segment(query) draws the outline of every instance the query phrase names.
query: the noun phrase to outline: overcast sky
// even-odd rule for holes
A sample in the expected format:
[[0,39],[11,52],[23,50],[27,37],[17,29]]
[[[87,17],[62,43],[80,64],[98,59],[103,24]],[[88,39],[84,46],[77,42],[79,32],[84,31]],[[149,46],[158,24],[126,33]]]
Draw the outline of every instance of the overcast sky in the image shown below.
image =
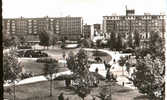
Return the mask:
[[153,14],[160,14],[160,12],[167,14],[165,12],[167,9],[167,0],[2,0],[3,2],[3,17],[6,18],[17,18],[21,16],[26,17],[42,17],[47,16],[52,17],[69,16],[67,15],[74,16],[80,16],[84,18],[84,23],[90,24],[99,23],[101,24],[102,22],[102,16],[108,15],[112,15],[112,13],[117,13],[117,15],[125,15],[125,7],[127,4],[127,8],[131,9],[135,9],[135,13],[138,15],[141,15],[145,13],[145,12]]

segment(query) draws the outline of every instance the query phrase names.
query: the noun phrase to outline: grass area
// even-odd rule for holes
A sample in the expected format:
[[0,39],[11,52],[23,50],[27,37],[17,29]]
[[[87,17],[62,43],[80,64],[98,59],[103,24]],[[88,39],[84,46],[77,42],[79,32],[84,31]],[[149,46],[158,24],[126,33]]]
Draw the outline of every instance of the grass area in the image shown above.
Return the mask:
[[[36,60],[29,58],[31,59],[22,59],[21,61],[22,63],[21,64],[23,65],[26,72],[31,72],[35,74],[36,75],[43,73],[44,63],[37,63]],[[59,70],[58,68],[58,72],[66,71],[69,69],[67,68],[66,68],[64,64],[60,63],[58,65]]]
[[[64,81],[54,81],[53,92],[53,97],[49,97],[49,82],[45,81],[46,82],[41,82],[29,84],[24,85],[16,86],[16,100],[57,100],[58,96],[62,91],[64,94],[65,98],[69,97],[69,100],[80,100],[76,92],[75,92],[71,89],[65,87],[64,85]],[[111,83],[111,88],[112,100],[145,100],[149,100],[141,94],[136,90],[129,89],[125,87],[118,85],[114,83],[112,85]],[[109,83],[107,83],[103,81],[101,81],[100,84],[100,86],[96,88],[92,88],[92,90],[90,94],[85,98],[90,98],[86,100],[91,100],[92,95],[97,97],[98,98],[99,94],[102,90],[104,87],[108,90],[105,91],[109,91],[110,87]],[[5,90],[4,92],[4,96],[5,98],[9,98],[9,100],[13,100],[12,99],[13,96],[8,94]],[[106,93],[109,94],[110,92]],[[100,100],[99,99],[95,99],[98,100]],[[11,88],[12,90],[12,87]],[[6,88],[5,89],[6,91]],[[34,99],[35,98],[37,99]]]
[[56,48],[58,49],[53,49],[45,50],[44,52],[48,53],[49,54],[57,56],[61,56],[62,57],[63,53],[64,51],[67,56],[68,54],[71,50],[74,54],[77,53],[80,49],[81,48],[71,49],[66,49]]

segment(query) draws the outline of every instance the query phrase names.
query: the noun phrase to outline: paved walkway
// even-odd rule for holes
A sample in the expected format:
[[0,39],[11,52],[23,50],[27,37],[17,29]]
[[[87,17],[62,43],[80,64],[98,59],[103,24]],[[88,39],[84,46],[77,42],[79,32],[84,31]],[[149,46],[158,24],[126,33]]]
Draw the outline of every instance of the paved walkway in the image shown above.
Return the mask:
[[[127,56],[132,54],[122,54],[118,52],[111,51],[103,49],[98,49],[98,51],[100,51],[104,52],[108,54],[112,57],[111,61],[108,63],[113,67],[110,69],[110,73],[111,72],[115,75],[117,76],[117,81],[119,82],[116,82],[120,85],[123,85],[124,82],[124,86],[127,87],[132,88],[130,89],[135,89],[134,84],[133,86],[132,81],[131,83],[127,77],[129,76],[129,75],[126,70],[125,66],[122,68],[118,63],[113,63],[113,59],[115,59],[116,62],[118,62],[121,56],[123,56],[121,57]],[[90,71],[95,71],[96,68],[100,69],[99,70],[99,74],[100,74],[105,77],[106,77],[106,73],[108,72],[106,72],[104,64],[92,64],[90,68]],[[93,49],[85,48],[85,50],[92,51],[96,49]],[[122,70],[124,73],[124,75],[122,75]]]

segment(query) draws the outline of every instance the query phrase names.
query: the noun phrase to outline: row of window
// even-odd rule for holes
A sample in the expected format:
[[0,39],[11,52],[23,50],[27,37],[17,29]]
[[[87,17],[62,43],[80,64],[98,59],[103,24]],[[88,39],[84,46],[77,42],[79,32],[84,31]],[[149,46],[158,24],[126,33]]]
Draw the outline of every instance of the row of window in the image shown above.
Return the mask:
[[137,16],[108,16],[103,18],[105,19],[103,20],[114,20],[127,19],[164,19],[164,16],[139,16],[141,17]]

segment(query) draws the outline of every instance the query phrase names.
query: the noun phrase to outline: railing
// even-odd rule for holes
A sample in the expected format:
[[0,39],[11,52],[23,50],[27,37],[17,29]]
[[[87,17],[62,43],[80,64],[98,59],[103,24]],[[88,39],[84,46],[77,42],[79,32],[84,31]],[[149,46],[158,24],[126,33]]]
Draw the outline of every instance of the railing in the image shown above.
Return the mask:
[[[58,97],[56,96],[48,97],[50,96],[33,96],[35,97],[31,97],[23,99],[16,98],[16,100],[58,100]],[[5,99],[8,100],[13,100],[11,99]]]

